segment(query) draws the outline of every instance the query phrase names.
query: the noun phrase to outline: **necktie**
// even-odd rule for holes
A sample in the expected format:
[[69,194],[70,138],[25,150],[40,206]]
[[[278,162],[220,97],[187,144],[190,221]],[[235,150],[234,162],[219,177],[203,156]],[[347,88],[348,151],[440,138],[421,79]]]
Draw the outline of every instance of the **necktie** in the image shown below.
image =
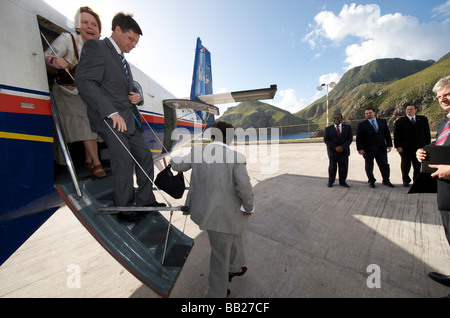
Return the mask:
[[[127,79],[129,79],[129,74],[127,65],[126,60],[122,52],[121,54],[119,54],[121,58],[122,64],[126,73]],[[139,128],[143,127],[142,126],[140,121],[133,112],[133,116]]]
[[375,123],[375,120],[371,120],[371,123],[376,133],[377,131],[378,133],[378,129]]
[[341,135],[341,131],[340,133],[339,125],[336,126],[338,137],[342,136]]
[[437,139],[435,144],[436,146],[440,146],[444,144],[450,132],[450,118],[449,120],[440,134]]
[[411,120],[414,126],[416,123],[416,122],[413,116],[411,119]]
[[127,79],[129,79],[129,74],[127,65],[126,60],[122,52],[121,54],[119,54],[121,58],[122,64],[124,68],[126,73]]

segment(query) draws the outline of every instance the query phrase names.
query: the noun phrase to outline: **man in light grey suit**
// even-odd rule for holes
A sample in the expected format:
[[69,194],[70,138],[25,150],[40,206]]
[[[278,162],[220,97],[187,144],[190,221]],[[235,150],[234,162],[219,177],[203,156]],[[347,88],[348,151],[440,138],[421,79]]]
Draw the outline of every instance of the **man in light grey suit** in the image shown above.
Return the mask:
[[[92,130],[98,132],[105,141],[110,151],[111,157],[111,167],[114,179],[114,201],[117,206],[128,206],[132,204],[134,196],[133,190],[133,160],[127,150],[131,153],[152,180],[154,175],[152,155],[142,136],[142,125],[140,119],[140,114],[135,104],[141,103],[141,97],[134,88],[131,70],[122,53],[129,53],[138,43],[142,32],[136,21],[129,15],[119,13],[112,19],[112,36],[101,40],[89,40],[84,45],[76,73],[75,82],[80,94],[88,105],[88,115]],[[140,169],[136,169],[137,182],[139,187],[136,199],[137,206],[162,205],[156,202],[152,189],[152,183]],[[141,218],[142,214],[128,212],[119,214],[119,216],[135,221]]]
[[186,171],[192,168],[190,186],[186,202],[192,219],[200,228],[208,232],[211,248],[209,286],[204,296],[210,298],[227,296],[227,283],[234,276],[241,276],[246,272],[242,235],[249,217],[254,211],[254,200],[250,179],[247,172],[245,156],[228,147],[234,136],[234,130],[231,124],[223,122],[216,122],[211,126],[213,143],[206,146],[194,146],[189,154],[183,157],[174,157],[170,163],[174,171]]

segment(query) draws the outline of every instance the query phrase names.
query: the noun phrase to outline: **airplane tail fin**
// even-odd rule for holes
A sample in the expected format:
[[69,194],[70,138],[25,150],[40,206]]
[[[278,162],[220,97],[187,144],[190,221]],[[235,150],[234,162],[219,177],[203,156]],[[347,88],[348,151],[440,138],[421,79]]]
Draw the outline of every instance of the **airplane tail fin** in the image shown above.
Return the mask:
[[212,82],[211,57],[210,52],[203,46],[200,38],[198,38],[197,41],[195,56],[195,60],[193,74],[190,99],[196,101],[200,101],[199,96],[206,95],[210,95],[213,93]]
[[[204,103],[211,105],[233,103],[258,100],[273,99],[277,90],[277,85],[272,85],[268,88],[231,92],[232,93],[213,94],[211,60],[211,53],[203,46],[200,38],[197,38],[194,66],[190,98],[192,101]],[[214,116],[212,113],[208,113],[203,119],[206,123],[206,128],[214,122]],[[197,113],[201,116],[202,116],[202,113]]]

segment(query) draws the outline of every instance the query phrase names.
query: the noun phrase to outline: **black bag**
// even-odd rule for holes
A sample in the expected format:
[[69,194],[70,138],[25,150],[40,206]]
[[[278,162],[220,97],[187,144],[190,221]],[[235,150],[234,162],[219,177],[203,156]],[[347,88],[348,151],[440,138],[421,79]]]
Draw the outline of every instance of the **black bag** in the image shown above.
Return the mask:
[[162,190],[174,198],[177,199],[181,198],[186,188],[185,185],[183,174],[184,173],[180,172],[176,175],[173,174],[171,170],[171,165],[169,165],[158,174],[155,180],[155,184],[158,188]]

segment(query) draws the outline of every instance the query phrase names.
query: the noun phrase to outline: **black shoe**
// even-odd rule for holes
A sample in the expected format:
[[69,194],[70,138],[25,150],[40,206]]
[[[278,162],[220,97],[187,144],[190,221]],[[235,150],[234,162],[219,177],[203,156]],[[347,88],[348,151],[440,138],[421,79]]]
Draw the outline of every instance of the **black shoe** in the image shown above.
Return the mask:
[[371,183],[373,182],[369,183],[369,187],[371,188],[375,188],[375,186],[376,188],[375,183]]
[[450,276],[448,276],[438,273],[434,272],[430,272],[428,275],[431,279],[439,283],[448,287],[450,287]]
[[139,221],[145,218],[145,216],[143,213],[135,212],[119,212],[118,215],[118,219],[134,222]]
[[246,265],[245,267],[244,265],[242,268],[242,271],[237,273],[229,273],[229,282],[231,282],[233,277],[238,276],[242,276],[246,273],[247,269]]
[[327,187],[331,188],[333,185],[333,183],[329,182],[328,181]]
[[350,186],[345,182],[341,183],[340,182],[340,186],[347,188],[350,188]]
[[408,183],[403,183],[403,187],[408,187],[411,185]]
[[396,187],[389,181],[383,181],[383,185],[385,185],[389,187],[393,187],[391,188]]

